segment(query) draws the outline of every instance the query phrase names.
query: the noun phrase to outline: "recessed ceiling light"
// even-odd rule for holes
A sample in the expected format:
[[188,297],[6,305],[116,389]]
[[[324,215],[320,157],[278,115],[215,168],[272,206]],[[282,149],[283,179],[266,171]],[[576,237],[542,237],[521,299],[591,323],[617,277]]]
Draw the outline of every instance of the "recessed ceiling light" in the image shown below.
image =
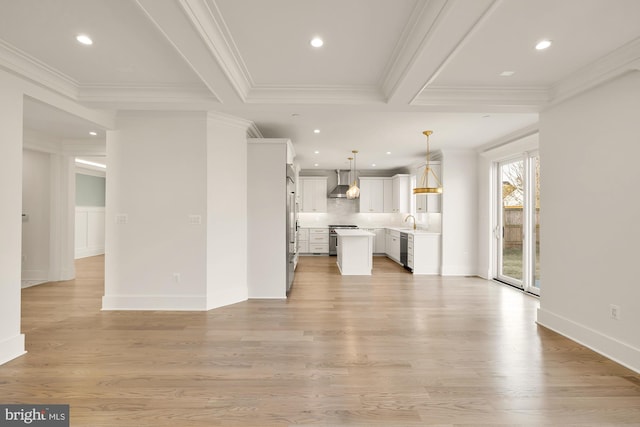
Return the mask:
[[310,42],[311,46],[318,48],[323,46],[324,43],[322,39],[318,37],[314,37]]
[[76,40],[80,43],[84,45],[92,45],[93,43],[92,39],[88,36],[84,34],[79,34],[78,36],[77,34]]
[[315,153],[313,154],[317,154],[321,153],[317,150],[313,152]]
[[317,167],[320,165],[317,163],[315,163],[314,166]]
[[499,76],[505,77],[509,77],[515,74],[515,71],[504,71],[500,73]]
[[481,117],[483,118],[490,118],[491,117],[490,114],[486,114]]
[[370,166],[375,167],[376,167],[376,164],[374,163]]
[[389,155],[392,153],[389,151],[387,151],[386,154]]
[[312,131],[316,134],[319,134],[320,132],[320,130],[318,129],[314,129],[314,131]]
[[546,49],[552,45],[550,44],[552,44],[550,40],[543,40],[539,42],[538,42],[535,47],[538,50],[542,50]]
[[92,131],[88,133],[92,136],[97,136],[97,132],[93,131]]

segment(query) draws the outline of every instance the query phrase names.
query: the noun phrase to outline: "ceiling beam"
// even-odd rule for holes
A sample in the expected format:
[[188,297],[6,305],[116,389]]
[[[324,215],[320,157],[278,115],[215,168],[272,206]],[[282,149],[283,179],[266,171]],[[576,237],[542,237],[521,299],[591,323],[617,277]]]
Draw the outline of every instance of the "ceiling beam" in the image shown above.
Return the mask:
[[228,61],[221,53],[224,40],[223,35],[215,33],[217,24],[207,2],[203,0],[182,0],[174,2],[151,0],[135,0],[141,9],[166,39],[176,50],[190,68],[194,71],[218,102],[229,105],[237,104],[244,101],[244,90],[229,70]]
[[412,104],[433,82],[487,18],[500,4],[502,0],[479,0],[471,2],[456,0],[432,0],[425,3],[403,42],[394,64],[390,69],[382,84],[389,104]]

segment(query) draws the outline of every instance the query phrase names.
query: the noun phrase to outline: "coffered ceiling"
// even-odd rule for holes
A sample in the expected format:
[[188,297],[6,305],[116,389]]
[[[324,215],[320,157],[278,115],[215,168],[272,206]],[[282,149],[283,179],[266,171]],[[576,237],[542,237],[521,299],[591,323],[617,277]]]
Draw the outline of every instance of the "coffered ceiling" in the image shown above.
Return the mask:
[[[209,110],[253,120],[253,136],[291,138],[302,168],[343,169],[352,148],[359,150],[358,161],[361,168],[393,169],[419,161],[425,154],[423,130],[433,129],[432,149],[465,149],[482,147],[534,132],[540,110],[618,75],[640,68],[640,1],[634,0],[136,0],[0,0],[0,67],[46,87],[89,108],[111,110]],[[96,124],[70,119],[64,113],[30,101],[25,103],[25,127],[63,138],[74,138]],[[92,37],[92,46],[83,46],[74,39],[79,33]],[[550,48],[538,52],[534,45],[543,38],[553,41]],[[318,35],[325,45],[315,49],[309,42]]]

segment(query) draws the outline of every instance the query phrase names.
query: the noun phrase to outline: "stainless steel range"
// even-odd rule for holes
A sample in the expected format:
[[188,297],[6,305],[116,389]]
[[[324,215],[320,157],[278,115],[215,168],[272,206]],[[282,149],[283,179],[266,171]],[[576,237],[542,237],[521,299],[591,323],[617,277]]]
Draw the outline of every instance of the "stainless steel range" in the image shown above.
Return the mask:
[[356,229],[359,227],[356,225],[329,225],[329,256],[337,256],[337,238],[336,229]]

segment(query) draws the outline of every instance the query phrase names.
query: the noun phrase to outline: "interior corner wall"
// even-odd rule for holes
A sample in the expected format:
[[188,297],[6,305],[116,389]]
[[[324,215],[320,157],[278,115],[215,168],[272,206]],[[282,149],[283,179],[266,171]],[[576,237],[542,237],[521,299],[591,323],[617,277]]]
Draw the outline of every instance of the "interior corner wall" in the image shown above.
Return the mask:
[[478,227],[477,216],[478,211],[477,194],[477,177],[476,173],[477,155],[476,151],[449,150],[442,150],[442,181],[443,185],[442,204],[442,275],[477,275],[477,255],[476,257]]
[[[541,294],[538,322],[640,373],[640,289],[637,273],[640,207],[636,197],[640,174],[640,144],[637,125],[640,114],[640,72],[634,71],[542,112],[540,121],[541,191]],[[610,317],[611,304],[619,306],[620,320],[615,320]]]
[[118,117],[117,131],[108,131],[106,140],[109,171],[106,177],[105,280],[104,310],[204,310],[206,305],[206,218],[206,113],[139,112]]
[[494,195],[492,189],[495,184],[495,179],[491,177],[493,169],[492,161],[486,157],[479,155],[477,159],[477,179],[478,205],[477,262],[477,275],[488,280],[492,278],[493,270],[491,266],[494,261],[492,254],[494,241],[494,236],[492,231],[493,211],[492,203]]
[[287,148],[287,140],[267,139],[251,139],[248,146],[248,258],[248,298],[286,298],[288,258],[287,225],[287,181],[286,176]]
[[207,126],[207,148],[206,152],[207,170],[207,219],[207,310],[243,301],[248,298],[247,267],[248,250],[247,244],[247,131],[249,123],[242,120],[209,115]]
[[22,158],[23,144],[22,140],[23,118],[23,93],[17,88],[12,78],[0,73],[0,140],[0,211],[0,270],[0,365],[25,353],[24,335],[20,333],[21,309],[21,260]]

